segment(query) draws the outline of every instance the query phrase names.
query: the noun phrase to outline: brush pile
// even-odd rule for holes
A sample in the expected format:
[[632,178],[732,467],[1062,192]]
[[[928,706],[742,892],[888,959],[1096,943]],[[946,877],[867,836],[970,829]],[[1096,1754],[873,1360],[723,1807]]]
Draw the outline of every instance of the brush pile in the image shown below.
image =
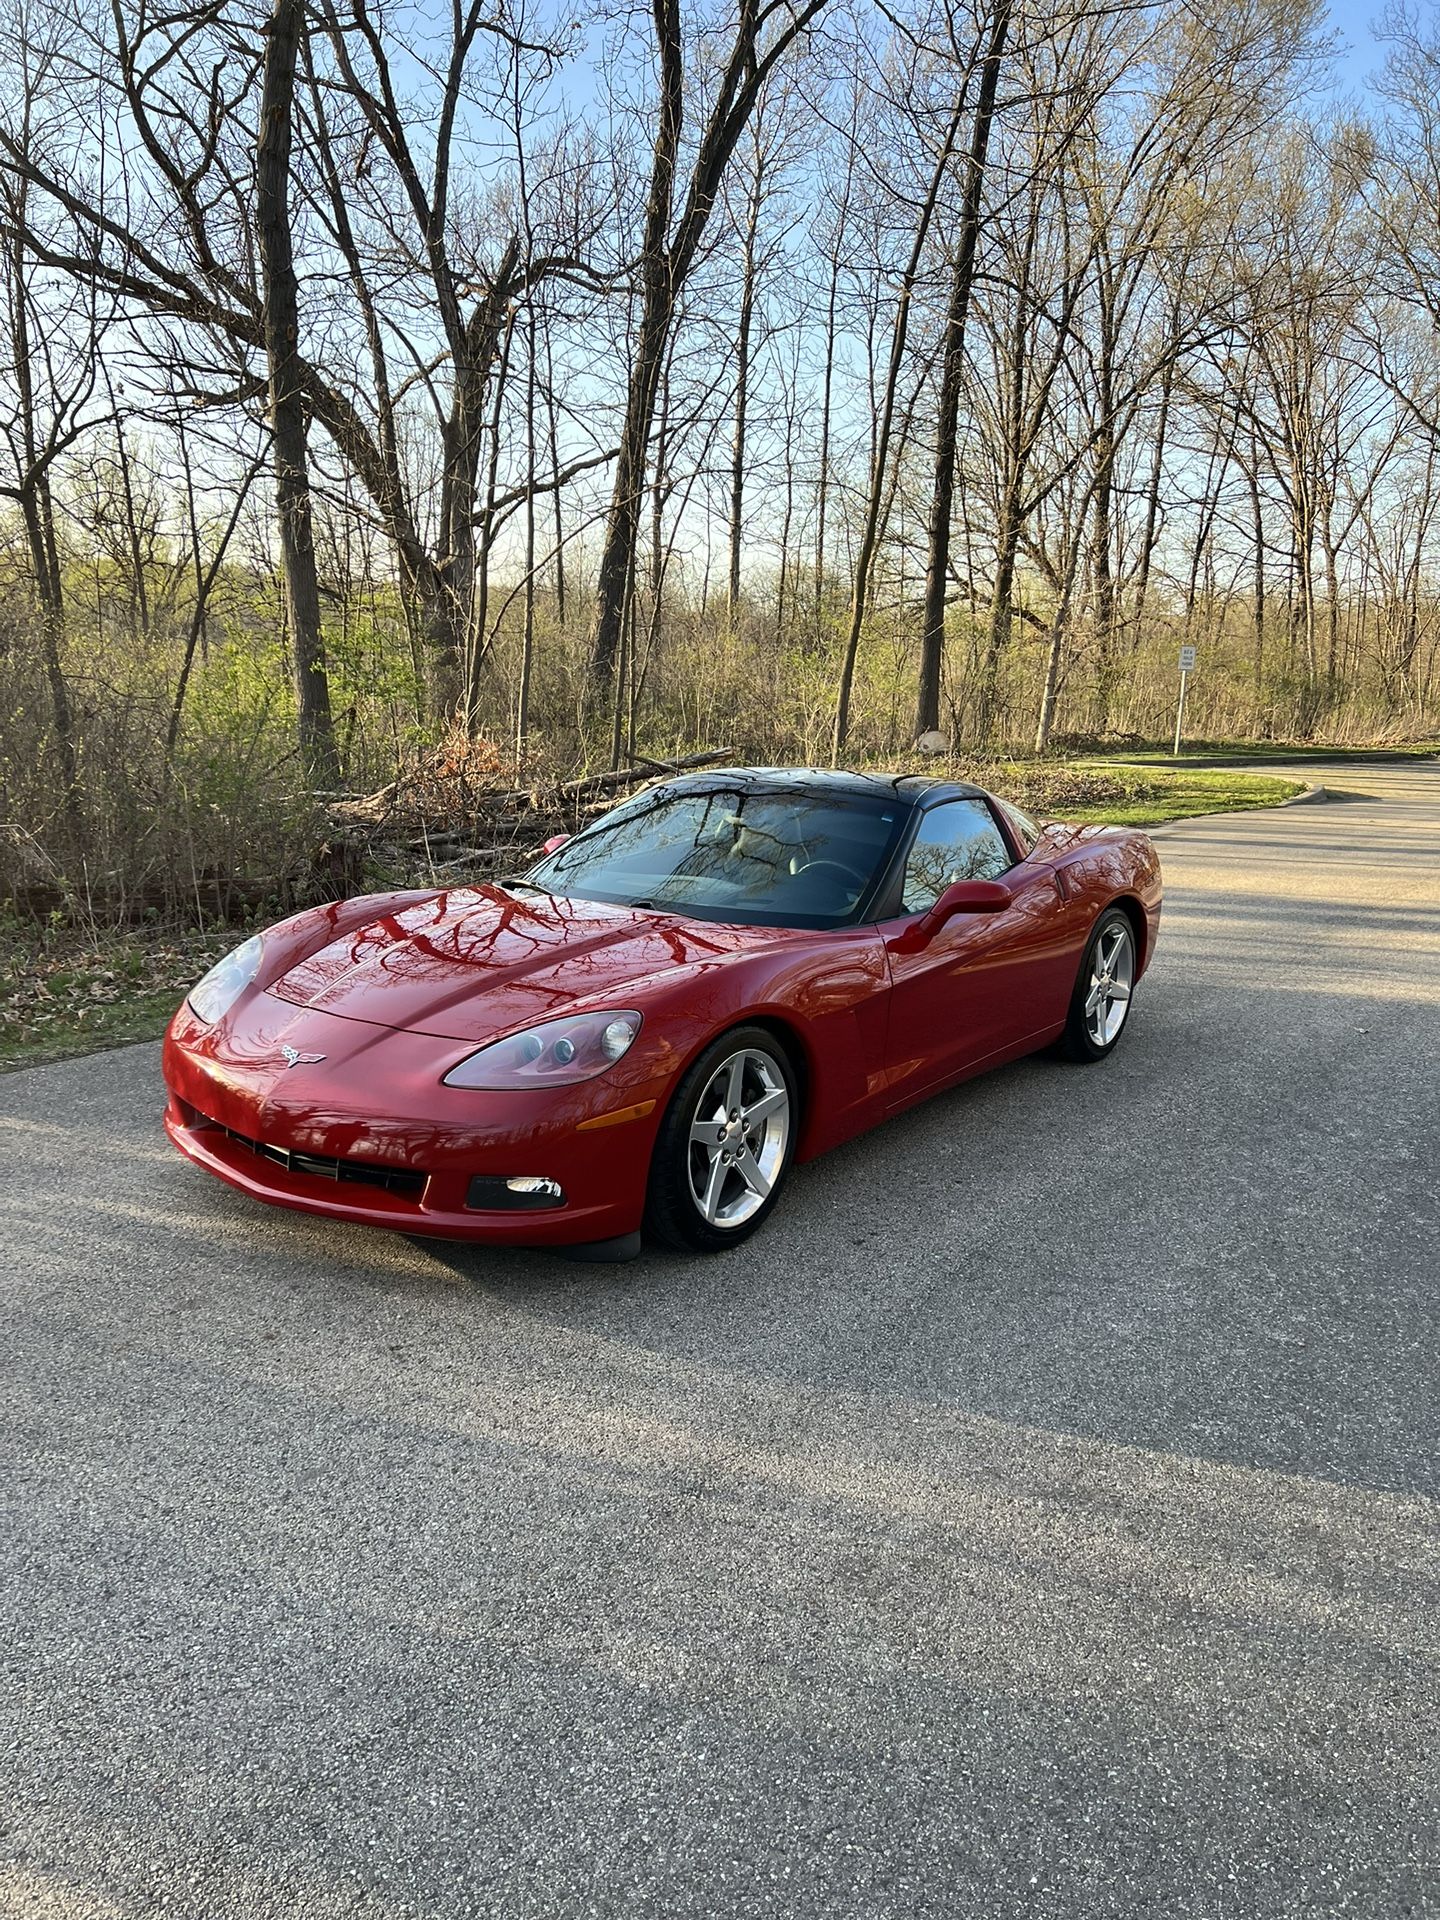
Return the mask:
[[721,748],[666,761],[635,755],[626,767],[562,781],[540,780],[526,786],[505,786],[493,748],[481,741],[448,745],[416,761],[388,785],[369,795],[324,795],[331,835],[320,857],[335,874],[356,878],[365,870],[404,876],[410,883],[485,880],[525,870],[539,854],[547,837],[571,832],[630,793],[683,771],[721,764],[731,756]]

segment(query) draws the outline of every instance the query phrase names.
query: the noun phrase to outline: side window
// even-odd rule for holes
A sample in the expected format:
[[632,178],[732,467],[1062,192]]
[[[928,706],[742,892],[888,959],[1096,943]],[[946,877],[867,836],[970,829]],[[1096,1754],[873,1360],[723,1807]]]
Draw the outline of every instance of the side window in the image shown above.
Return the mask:
[[961,880],[998,878],[1013,865],[1010,851],[988,807],[980,800],[962,799],[942,803],[923,814],[906,862],[902,898],[902,912],[910,913],[926,911],[949,885]]
[[1040,833],[1039,827],[1011,803],[1002,800],[997,802],[1004,818],[1010,826],[1025,855],[1037,845]]

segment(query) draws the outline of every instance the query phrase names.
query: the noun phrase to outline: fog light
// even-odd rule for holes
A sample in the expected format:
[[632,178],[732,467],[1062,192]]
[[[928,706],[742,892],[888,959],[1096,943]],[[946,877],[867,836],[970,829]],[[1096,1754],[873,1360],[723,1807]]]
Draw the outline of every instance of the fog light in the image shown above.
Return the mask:
[[498,1211],[537,1210],[564,1205],[565,1195],[559,1182],[544,1176],[511,1176],[475,1175],[469,1183],[466,1204],[469,1209]]

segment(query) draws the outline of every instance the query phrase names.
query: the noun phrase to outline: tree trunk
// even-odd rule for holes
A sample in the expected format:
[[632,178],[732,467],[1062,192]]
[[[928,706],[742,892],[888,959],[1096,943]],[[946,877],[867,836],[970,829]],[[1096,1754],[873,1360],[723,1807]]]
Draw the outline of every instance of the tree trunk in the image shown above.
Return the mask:
[[1327,639],[1325,681],[1327,703],[1334,704],[1337,691],[1337,661],[1340,613],[1337,554],[1327,512],[1321,523],[1321,539],[1324,558],[1327,599],[1326,633]]
[[867,608],[871,568],[879,539],[899,378],[904,359],[913,294],[935,210],[964,108],[963,86],[949,123],[920,213],[897,301],[883,396],[876,420],[866,514],[855,566],[848,631],[838,682],[831,757],[838,763],[848,736],[854,671]]
[[1098,338],[1096,354],[1096,403],[1097,427],[1094,440],[1093,514],[1090,557],[1099,731],[1108,731],[1115,688],[1116,592],[1114,574],[1114,505],[1115,471],[1118,448],[1116,425],[1115,360],[1117,351],[1116,292],[1109,253],[1102,244],[1098,256]]
[[1100,732],[1108,729],[1114,689],[1115,593],[1113,562],[1113,504],[1116,445],[1112,422],[1104,416],[1102,399],[1102,423],[1095,448],[1094,502],[1090,555]]
[[608,685],[614,673],[633,580],[647,447],[660,374],[678,301],[724,181],[725,170],[771,70],[827,2],[801,0],[773,30],[762,53],[761,33],[777,9],[743,5],[732,44],[715,81],[710,116],[700,132],[678,222],[671,231],[684,104],[684,45],[679,0],[651,0],[661,83],[641,257],[642,311],[639,337],[633,360],[611,502],[599,569],[590,668],[595,692]]
[[1175,371],[1181,332],[1181,310],[1177,296],[1171,335],[1171,350],[1162,369],[1160,403],[1146,495],[1146,510],[1136,577],[1131,645],[1132,654],[1143,638],[1143,625],[1154,553],[1159,533],[1159,508]]
[[516,785],[523,785],[529,718],[529,708],[534,651],[536,532],[535,482],[536,454],[535,416],[536,392],[536,325],[533,306],[528,316],[527,341],[526,442],[527,466],[527,486],[525,508],[525,572],[521,672],[517,702],[515,760]]
[[1061,664],[1073,600],[1074,585],[1078,569],[1084,517],[1082,512],[1071,543],[1066,572],[1052,623],[1048,644],[1046,673],[1034,746],[1037,756],[1047,751],[1056,708]]
[[46,522],[50,518],[48,484],[42,475],[27,489],[21,503],[34,577],[40,627],[41,654],[49,693],[56,752],[65,786],[66,813],[73,814],[76,806],[77,761],[74,740],[74,718],[60,652],[64,635],[64,605],[58,566],[53,565],[53,531],[47,534]]
[[12,240],[11,335],[23,465],[20,477],[19,501],[29,549],[35,598],[39,615],[41,654],[49,695],[56,752],[65,788],[64,807],[73,822],[78,808],[73,713],[62,663],[65,610],[47,462],[41,459],[35,409],[34,373],[26,295],[26,252],[18,226]]
[[747,416],[750,364],[750,351],[755,289],[755,254],[761,195],[760,187],[761,159],[757,154],[757,176],[750,196],[744,242],[740,312],[737,334],[737,375],[730,483],[728,599],[727,614],[732,630],[738,627],[740,598]]
[[660,100],[646,212],[642,259],[642,308],[639,338],[633,360],[610,507],[598,573],[590,668],[597,691],[611,682],[619,655],[633,572],[648,439],[675,296],[669,246],[676,168],[683,116],[684,88],[682,37],[678,0],[652,0],[660,73]]
[[277,0],[266,37],[256,180],[258,241],[264,280],[263,320],[268,373],[268,403],[286,606],[295,676],[300,744],[308,772],[319,786],[333,786],[339,778],[324,653],[308,470],[307,423],[301,385],[298,302],[289,213],[289,180],[293,98],[298,45],[303,26],[303,0]]
[[208,567],[201,566],[198,523],[192,508],[190,518],[196,563],[195,601],[166,731],[166,752],[167,774],[175,753],[187,691],[197,647],[203,650],[209,599],[253,484],[264,463],[263,451],[250,465],[243,480],[235,490],[228,521],[216,545]]
[[670,426],[670,368],[668,364],[662,373],[657,396],[658,421],[655,432],[655,447],[650,493],[650,543],[649,584],[658,601],[665,571],[664,515],[669,496]]
[[830,479],[830,454],[839,269],[838,252],[831,264],[825,335],[826,342],[822,389],[821,434],[819,456],[814,581],[814,610],[816,630],[818,634],[824,609],[827,525]]
[[1026,229],[1014,287],[1014,323],[1010,336],[1004,412],[1004,460],[998,479],[998,500],[994,578],[984,651],[980,663],[973,721],[975,739],[988,742],[994,721],[1000,665],[1010,643],[1017,555],[1025,515],[1024,484],[1039,422],[1059,359],[1053,356],[1049,375],[1042,371],[1030,410],[1036,417],[1027,422],[1027,382],[1030,354],[1033,263],[1039,239],[1042,204],[1037,177],[1031,177]]
[[145,575],[145,557],[131,472],[130,458],[122,421],[117,410],[115,423],[116,427],[117,459],[126,524],[126,538],[132,573],[132,608],[139,634],[148,637],[151,623],[148,588]]
[[641,495],[645,480],[647,446],[671,314],[668,298],[657,295],[653,305],[647,300],[635,358],[617,462],[613,494],[597,578],[597,606],[591,654],[591,676],[598,684],[609,684],[614,675],[619,654],[639,526]]
[[1015,573],[1020,534],[1021,504],[1019,497],[1020,469],[1013,469],[1003,497],[998,529],[994,584],[975,714],[975,737],[982,744],[988,742],[994,726],[1000,664],[1009,646],[1012,625]]
[[1266,575],[1263,503],[1259,482],[1258,452],[1252,435],[1251,451],[1252,457],[1249,477],[1253,530],[1253,596],[1254,688],[1257,718],[1264,698],[1264,668],[1266,613]]
[[[789,555],[794,512],[795,472],[793,459],[786,457],[785,502],[780,538],[780,559],[777,589],[775,637],[777,648],[783,643],[790,572]],[[792,408],[787,426],[787,445],[793,446],[796,429],[795,414]]]
[[566,594],[564,548],[564,520],[561,488],[558,482],[560,462],[557,408],[555,401],[553,353],[550,321],[547,314],[545,329],[546,377],[550,463],[557,481],[553,494],[553,511],[555,528],[554,581],[557,626],[563,631],[566,613]]
[[939,728],[941,680],[960,399],[964,369],[964,346],[982,212],[986,161],[1001,63],[1010,22],[1010,0],[998,0],[983,65],[966,170],[959,238],[951,277],[940,394],[935,464],[928,535],[928,552],[915,732],[917,737]]
[[467,735],[473,738],[478,728],[481,689],[488,648],[490,565],[494,515],[498,486],[503,401],[514,337],[514,317],[512,313],[500,346],[490,424],[491,445],[483,510],[481,517],[478,559],[474,571],[473,594],[468,620],[465,647],[466,672],[465,725]]

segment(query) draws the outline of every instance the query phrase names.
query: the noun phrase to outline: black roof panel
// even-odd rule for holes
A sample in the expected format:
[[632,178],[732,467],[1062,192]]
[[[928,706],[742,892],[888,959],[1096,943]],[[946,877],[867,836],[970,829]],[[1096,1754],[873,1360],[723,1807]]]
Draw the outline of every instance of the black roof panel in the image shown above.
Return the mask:
[[701,790],[743,784],[759,790],[786,791],[819,799],[839,795],[894,796],[914,805],[933,797],[977,796],[984,790],[970,784],[923,774],[864,772],[840,769],[785,767],[718,767],[676,776],[665,784]]

